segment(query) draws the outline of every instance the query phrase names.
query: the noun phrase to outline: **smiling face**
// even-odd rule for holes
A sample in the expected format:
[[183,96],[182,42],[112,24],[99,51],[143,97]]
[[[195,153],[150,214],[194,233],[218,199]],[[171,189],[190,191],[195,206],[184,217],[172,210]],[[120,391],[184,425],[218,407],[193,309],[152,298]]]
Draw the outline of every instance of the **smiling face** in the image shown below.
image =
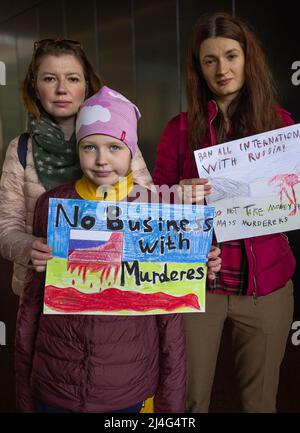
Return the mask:
[[245,59],[244,52],[239,42],[232,39],[220,37],[216,37],[214,38],[209,38],[203,41],[200,47],[199,59],[203,76],[209,88],[213,94],[217,102],[222,102],[228,104],[235,98],[243,86],[245,81]]
[[105,135],[96,134],[87,137],[80,141],[79,146],[79,157],[82,170],[88,179],[89,178],[96,186],[113,185],[118,182],[120,177],[126,177],[130,170],[131,158],[131,153],[128,147],[121,141],[113,137]]
[[75,118],[80,105],[84,101],[86,92],[86,82],[83,69],[80,63],[75,56],[67,54],[57,56],[49,55],[42,57],[38,70],[36,80],[36,93],[44,110],[54,118],[58,123],[71,118]]

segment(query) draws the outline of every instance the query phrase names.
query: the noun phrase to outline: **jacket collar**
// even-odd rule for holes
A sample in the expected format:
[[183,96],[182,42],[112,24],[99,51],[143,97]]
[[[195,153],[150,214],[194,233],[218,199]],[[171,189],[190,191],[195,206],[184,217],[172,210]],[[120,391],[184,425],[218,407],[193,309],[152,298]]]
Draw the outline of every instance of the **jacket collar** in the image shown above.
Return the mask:
[[208,126],[210,138],[210,145],[214,145],[217,144],[217,138],[215,130],[213,127],[212,123],[218,113],[218,108],[217,104],[214,100],[210,100],[208,103]]
[[208,119],[209,123],[211,123],[217,115],[218,111],[218,107],[216,102],[213,100],[209,100],[208,105]]

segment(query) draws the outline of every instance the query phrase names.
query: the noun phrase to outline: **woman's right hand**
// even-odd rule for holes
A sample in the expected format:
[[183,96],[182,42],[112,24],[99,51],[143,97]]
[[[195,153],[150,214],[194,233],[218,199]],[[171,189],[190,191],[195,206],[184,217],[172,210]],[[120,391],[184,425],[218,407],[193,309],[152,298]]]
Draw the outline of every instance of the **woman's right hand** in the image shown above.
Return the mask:
[[187,204],[204,204],[204,197],[212,193],[212,188],[210,184],[208,179],[204,178],[193,178],[191,179],[184,179],[179,182],[179,193],[182,198],[182,203]]
[[32,245],[30,252],[31,261],[37,273],[38,272],[43,272],[46,270],[46,266],[47,262],[51,257],[52,259],[52,252],[51,248],[47,245],[46,240],[47,239],[39,238],[33,242]]

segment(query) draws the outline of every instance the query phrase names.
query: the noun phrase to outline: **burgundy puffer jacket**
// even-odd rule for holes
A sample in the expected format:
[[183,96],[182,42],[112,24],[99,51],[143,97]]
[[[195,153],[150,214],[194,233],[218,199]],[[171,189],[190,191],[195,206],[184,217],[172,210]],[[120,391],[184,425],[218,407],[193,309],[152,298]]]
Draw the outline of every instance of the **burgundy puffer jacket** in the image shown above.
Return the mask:
[[[155,412],[185,412],[185,389],[186,375],[185,342],[181,314],[169,314],[157,316],[126,316],[60,315],[43,315],[42,310],[45,273],[35,273],[33,279],[26,287],[20,302],[17,324],[15,361],[17,389],[17,402],[19,410],[26,412],[35,412],[34,399],[39,400],[50,406],[58,407],[77,412],[108,412],[129,407],[155,395]],[[37,203],[34,225],[34,235],[46,238],[47,226],[48,202],[50,197],[69,198],[80,199],[74,188],[74,182],[50,190],[41,196]]]
[[[264,236],[259,236],[252,238],[244,239],[244,243],[249,266],[248,279],[247,295],[263,296],[268,294],[283,287],[292,276],[295,270],[296,262],[288,242],[287,236],[281,233]],[[177,184],[183,179],[199,178],[193,151],[188,147],[188,125],[186,113],[180,113],[168,123],[162,135],[158,148],[156,162],[152,177],[155,185],[165,185],[172,186]],[[215,101],[210,101],[208,105],[208,132],[206,138],[200,143],[199,147],[204,148],[217,144],[217,137],[212,123],[217,114],[217,107]],[[277,112],[282,121],[282,127],[294,124],[288,112],[281,108],[277,108]]]

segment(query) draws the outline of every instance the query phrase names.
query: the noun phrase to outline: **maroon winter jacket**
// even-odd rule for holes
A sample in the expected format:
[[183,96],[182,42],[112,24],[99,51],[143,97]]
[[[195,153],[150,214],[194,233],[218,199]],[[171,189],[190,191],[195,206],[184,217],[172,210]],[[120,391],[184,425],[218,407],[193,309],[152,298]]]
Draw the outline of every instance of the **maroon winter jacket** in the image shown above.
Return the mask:
[[[263,296],[267,294],[283,287],[292,276],[294,272],[296,264],[293,254],[289,246],[287,236],[280,233],[264,236],[259,236],[252,238],[244,239],[245,248],[249,265],[247,295],[252,295]],[[186,113],[181,113],[169,121],[163,133],[158,147],[156,163],[153,173],[153,178],[154,184],[159,185],[165,184],[169,186],[178,184],[180,180],[195,178],[199,177],[193,152],[188,145],[188,125]],[[217,106],[214,101],[210,101],[208,105],[208,132],[206,137],[199,145],[200,149],[217,144],[217,137],[212,123],[217,114]],[[278,114],[282,121],[282,127],[294,124],[288,112],[281,108],[277,108]]]
[[[43,315],[42,310],[45,273],[34,273],[32,280],[26,287],[20,303],[17,322],[15,361],[17,392],[17,402],[19,410],[25,412],[35,412],[34,399],[39,400],[50,406],[62,408],[76,412],[108,412],[129,407],[155,395],[155,412],[185,412],[185,391],[186,375],[185,342],[181,314],[174,314],[143,316],[50,315]],[[42,195],[37,203],[34,224],[34,235],[46,238],[47,228],[48,202],[50,197],[80,199],[74,188],[74,182],[54,188]]]

